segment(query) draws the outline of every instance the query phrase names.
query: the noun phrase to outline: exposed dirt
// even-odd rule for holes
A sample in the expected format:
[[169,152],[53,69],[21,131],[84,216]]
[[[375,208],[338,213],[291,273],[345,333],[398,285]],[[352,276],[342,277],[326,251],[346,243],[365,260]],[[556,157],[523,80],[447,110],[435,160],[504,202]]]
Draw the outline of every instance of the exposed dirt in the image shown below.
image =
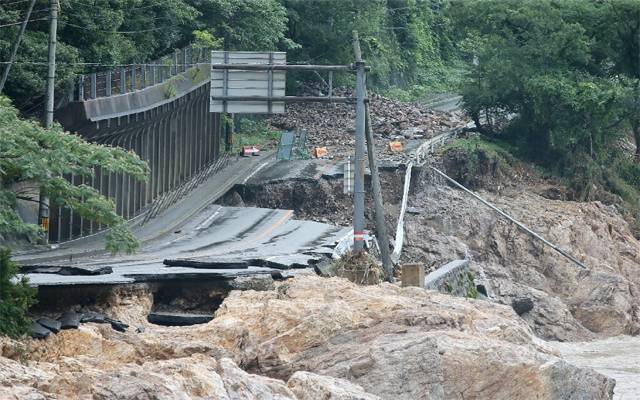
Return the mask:
[[[18,342],[0,339],[0,399],[19,399],[87,398],[96,399],[278,399],[282,400],[341,399],[451,399],[480,398],[503,399],[610,399],[615,382],[592,370],[577,368],[563,361],[553,349],[538,340],[510,308],[488,302],[458,298],[417,288],[402,288],[388,284],[364,287],[353,284],[344,279],[299,276],[264,291],[232,291],[209,324],[188,327],[166,327],[144,324],[145,331],[117,332],[104,324],[88,323],[75,330],[65,330],[43,341],[26,340]],[[121,315],[125,323],[131,324],[142,319],[149,307],[148,292],[121,292],[107,312],[113,313],[125,306],[139,311],[139,315]]]
[[[573,340],[637,333],[640,328],[640,242],[633,238],[628,226],[614,206],[607,206],[599,202],[571,202],[572,193],[555,181],[541,178],[534,168],[514,160],[507,164],[489,158],[474,167],[471,176],[463,153],[451,151],[438,161],[441,168],[455,178],[469,185],[495,204],[579,259],[590,268],[586,271],[531,237],[470,196],[452,187],[425,167],[416,170],[412,182],[405,227],[405,245],[401,262],[422,262],[429,272],[453,260],[468,257],[479,278],[486,278],[487,288],[497,301],[509,305],[515,300],[528,299],[533,300],[534,308],[522,316],[537,334],[546,339]],[[342,194],[342,180],[320,180],[288,181],[241,188],[239,196],[248,205],[294,209],[296,217],[348,226],[352,219],[351,197]],[[404,169],[382,172],[388,233],[393,238],[400,206]],[[371,199],[367,196],[366,217],[367,227],[375,232],[374,211]]]
[[[434,269],[454,259],[468,257],[479,275],[488,277],[490,290],[498,301],[508,304],[517,299],[533,299],[534,309],[522,316],[540,337],[561,340],[574,340],[639,333],[640,281],[640,242],[634,238],[627,224],[615,207],[596,202],[581,202],[558,200],[571,194],[556,182],[541,179],[525,165],[492,167],[492,160],[485,167],[476,169],[483,175],[470,178],[479,194],[582,261],[589,269],[584,270],[536,240],[472,197],[451,187],[429,170],[425,169],[415,178],[409,204],[421,212],[407,215],[405,228],[407,240],[402,261],[419,261]],[[452,176],[464,179],[458,167],[466,165],[456,153],[456,163],[445,158],[443,168]]]
[[[343,226],[348,226],[352,224],[353,202],[352,194],[343,194],[343,179],[328,179],[322,178],[317,180],[300,179],[274,182],[263,184],[256,184],[238,185],[222,199],[222,204],[235,206],[240,204],[268,208],[290,209],[294,211],[295,218],[309,220]],[[388,228],[394,232],[401,200],[405,171],[403,167],[381,170],[380,177],[383,194],[383,199],[387,213],[386,217]],[[371,229],[375,226],[374,204],[371,195],[369,175],[365,180],[365,217],[367,226]]]

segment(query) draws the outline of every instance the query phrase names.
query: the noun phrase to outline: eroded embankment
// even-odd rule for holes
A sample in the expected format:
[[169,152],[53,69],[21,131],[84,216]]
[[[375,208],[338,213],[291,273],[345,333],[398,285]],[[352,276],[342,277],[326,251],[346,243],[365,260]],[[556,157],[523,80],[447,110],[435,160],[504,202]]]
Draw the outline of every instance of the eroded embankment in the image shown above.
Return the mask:
[[121,318],[127,323],[140,322],[145,330],[117,332],[102,324],[88,323],[75,330],[64,331],[43,341],[0,342],[0,397],[4,399],[81,398],[110,399],[185,398],[253,399],[258,398],[298,399],[338,398],[353,399],[460,399],[467,398],[610,399],[614,382],[590,369],[577,368],[561,360],[554,351],[536,338],[528,327],[510,308],[485,301],[475,301],[422,290],[385,284],[369,287],[358,286],[343,279],[301,276],[276,284],[273,290],[232,291],[217,312],[214,320],[204,325],[188,327],[162,327],[144,323],[142,313],[131,315],[131,310],[144,310],[148,303],[147,294],[137,291],[122,293],[106,311]]
[[[405,245],[401,262],[420,262],[432,271],[453,260],[469,258],[476,276],[486,278],[494,300],[510,306],[514,301],[531,300],[534,308],[521,316],[541,338],[556,340],[578,340],[623,334],[635,334],[639,331],[640,284],[640,243],[633,237],[627,223],[613,206],[595,202],[581,202],[562,200],[568,196],[568,190],[558,183],[540,178],[534,169],[515,160],[507,164],[488,155],[471,171],[465,154],[448,150],[438,162],[447,173],[468,185],[507,212],[584,262],[589,268],[584,270],[525,233],[476,200],[438,178],[426,167],[414,170],[405,226]],[[297,217],[348,226],[351,222],[351,196],[343,194],[342,180],[319,179],[315,180],[290,180],[237,187],[224,198],[233,205],[242,204],[293,209]],[[382,177],[388,232],[394,233],[400,206],[404,168],[382,172]],[[368,195],[366,210],[367,227],[375,227],[372,201]]]
[[458,160],[460,153],[452,153],[457,158],[453,163],[445,153],[443,164],[448,173],[460,180],[465,180],[487,199],[582,261],[589,268],[584,270],[525,233],[473,198],[451,187],[425,168],[416,178],[409,204],[420,211],[407,216],[405,228],[407,240],[403,260],[424,262],[433,269],[455,257],[468,257],[479,273],[486,274],[496,300],[510,305],[514,299],[532,299],[534,306],[532,310],[522,315],[536,333],[546,339],[577,340],[595,337],[639,333],[640,282],[640,242],[634,238],[628,225],[614,206],[596,202],[580,202],[559,200],[567,190],[557,183],[544,180],[521,163],[511,165],[498,165],[490,158],[476,169],[473,177],[460,168],[467,164]]
[[[266,183],[237,185],[221,199],[223,204],[231,206],[252,206],[270,208],[290,209],[294,211],[296,219],[312,220],[342,226],[348,226],[352,224],[353,200],[352,195],[343,193],[343,178],[330,178],[322,177],[318,179],[295,179],[272,181]],[[402,195],[402,188],[405,170],[404,166],[382,169],[380,175],[384,203],[387,213],[386,217],[388,229],[395,231],[395,226]],[[370,188],[370,178],[367,174],[365,178],[365,211],[366,225],[372,229],[375,225],[374,206]]]

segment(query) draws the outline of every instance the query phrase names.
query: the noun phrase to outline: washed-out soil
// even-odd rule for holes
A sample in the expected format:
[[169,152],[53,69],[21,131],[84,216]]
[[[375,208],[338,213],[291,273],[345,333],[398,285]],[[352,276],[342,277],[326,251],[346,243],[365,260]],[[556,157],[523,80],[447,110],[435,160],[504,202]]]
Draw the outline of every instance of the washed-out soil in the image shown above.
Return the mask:
[[[344,194],[342,178],[334,179],[321,178],[316,180],[308,179],[294,179],[283,181],[275,181],[262,184],[251,184],[237,185],[222,198],[222,204],[229,206],[248,206],[279,209],[289,209],[294,211],[295,218],[331,224],[339,226],[348,226],[352,225],[353,207],[353,194]],[[404,165],[398,167],[380,171],[380,176],[387,229],[390,235],[394,232],[401,204],[405,173]],[[370,176],[365,177],[365,220],[366,228],[375,233],[375,208],[372,195]]]

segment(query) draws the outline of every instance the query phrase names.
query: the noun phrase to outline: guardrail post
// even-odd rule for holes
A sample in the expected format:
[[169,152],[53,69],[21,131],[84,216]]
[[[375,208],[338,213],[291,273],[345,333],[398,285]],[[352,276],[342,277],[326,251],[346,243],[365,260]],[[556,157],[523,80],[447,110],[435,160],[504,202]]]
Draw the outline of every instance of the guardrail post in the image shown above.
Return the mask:
[[176,75],[178,72],[178,50],[175,50],[173,54],[173,66],[171,75]]
[[126,93],[126,69],[124,66],[120,68],[120,94],[122,94]]
[[80,101],[84,101],[84,75],[80,75],[79,77],[78,84],[78,100]]
[[141,67],[141,89],[144,89],[146,86],[146,64],[142,64]]
[[97,97],[97,75],[95,72],[90,74],[90,81],[91,85],[90,92],[91,98],[94,99]]
[[185,53],[185,61],[186,59],[186,54],[188,54],[188,62],[189,68],[193,67],[193,47],[190,45],[186,48]]
[[182,70],[184,73],[187,69],[187,52],[186,48],[183,48],[181,52],[182,54]]
[[112,73],[111,71],[107,71],[106,73],[105,80],[105,94],[107,97],[112,95]]
[[154,63],[151,68],[151,73],[152,77],[151,81],[152,85],[155,85],[157,82],[157,67]]
[[137,89],[137,81],[136,70],[136,66],[137,65],[133,64],[131,66],[131,89],[132,91],[136,91]]

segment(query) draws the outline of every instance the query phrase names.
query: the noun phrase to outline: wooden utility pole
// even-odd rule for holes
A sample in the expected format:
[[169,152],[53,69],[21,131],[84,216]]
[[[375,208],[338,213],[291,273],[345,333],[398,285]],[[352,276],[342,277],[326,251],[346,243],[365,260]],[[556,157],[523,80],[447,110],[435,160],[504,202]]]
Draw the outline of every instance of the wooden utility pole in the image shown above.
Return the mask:
[[353,44],[356,61],[356,109],[355,134],[354,199],[354,212],[353,216],[354,238],[354,251],[358,252],[364,250],[364,205],[365,201],[364,178],[364,161],[365,139],[365,102],[366,80],[365,65],[362,60],[357,31],[353,31]]
[[[375,215],[377,236],[386,280],[390,282],[393,280],[393,265],[389,251],[389,242],[387,233],[384,208],[378,169],[375,151],[374,140],[371,125],[371,119],[369,109],[369,104],[365,104],[365,133],[369,167],[371,172],[372,192],[375,208]],[[360,62],[364,64],[362,60],[358,36],[357,32],[353,31],[354,50],[356,57],[356,62]],[[364,95],[367,96],[366,85]]]
[[[57,26],[58,0],[50,0],[50,25],[48,51],[48,68],[46,88],[45,115],[45,129],[51,129],[53,124],[54,108],[54,92],[55,82],[56,60]],[[41,190],[39,205],[39,213],[38,221],[44,232],[44,244],[48,243],[49,219],[49,198]]]
[[10,57],[9,62],[4,69],[2,78],[0,80],[0,95],[2,92],[8,77],[11,68],[16,56],[17,52],[28,22],[34,6],[36,0],[32,0],[30,4],[26,13],[25,18],[20,27],[19,32],[15,40],[12,48]]
[[374,140],[371,125],[371,119],[369,109],[369,103],[366,106],[366,121],[365,128],[367,143],[367,148],[369,165],[371,172],[372,192],[375,208],[375,214],[377,237],[380,247],[380,251],[386,280],[392,283],[394,274],[394,268],[389,249],[389,241],[387,231],[381,186],[375,151]]

